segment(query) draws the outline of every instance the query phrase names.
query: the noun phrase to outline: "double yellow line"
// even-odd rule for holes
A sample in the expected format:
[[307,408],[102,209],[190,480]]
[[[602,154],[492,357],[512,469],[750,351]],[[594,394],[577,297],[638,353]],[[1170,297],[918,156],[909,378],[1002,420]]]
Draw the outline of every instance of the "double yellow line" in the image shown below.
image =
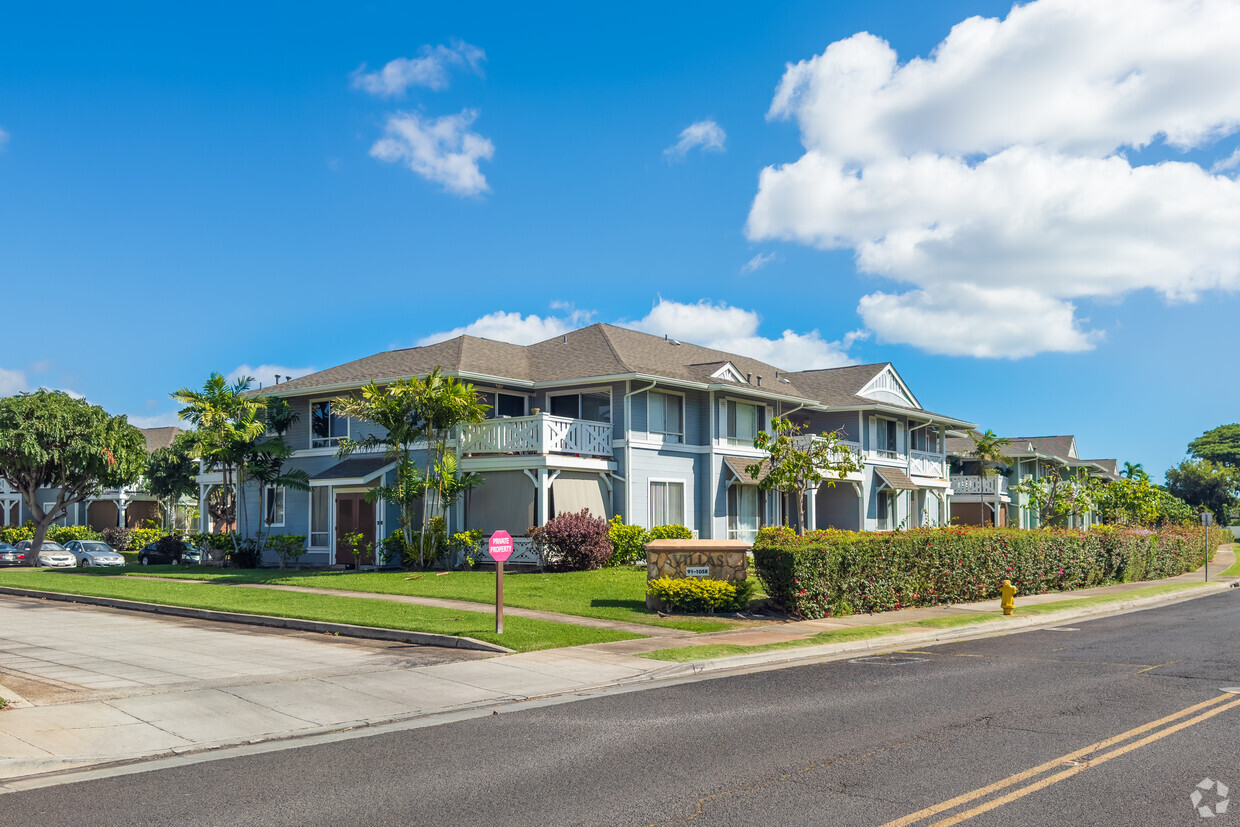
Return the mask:
[[[881,827],[906,827],[1040,776],[1044,777],[973,807],[933,823],[928,827],[950,827],[1067,779],[1081,772],[1202,722],[1214,716],[1240,705],[1240,696],[1229,692],[1212,699],[1186,708],[1173,714],[1072,752],[1004,779],[889,822]],[[1105,752],[1109,748],[1152,731],[1157,730],[1135,741]],[[1061,770],[1049,775],[1043,775],[1055,769]]]

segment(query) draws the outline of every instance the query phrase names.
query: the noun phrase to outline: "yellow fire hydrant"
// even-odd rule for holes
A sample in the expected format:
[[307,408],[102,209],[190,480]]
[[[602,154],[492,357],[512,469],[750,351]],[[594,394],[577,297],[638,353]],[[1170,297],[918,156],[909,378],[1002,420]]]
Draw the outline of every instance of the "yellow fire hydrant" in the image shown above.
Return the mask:
[[1012,585],[1009,580],[1003,580],[1001,587],[1001,606],[1004,615],[1009,616],[1013,614],[1014,610],[1014,600],[1017,590]]

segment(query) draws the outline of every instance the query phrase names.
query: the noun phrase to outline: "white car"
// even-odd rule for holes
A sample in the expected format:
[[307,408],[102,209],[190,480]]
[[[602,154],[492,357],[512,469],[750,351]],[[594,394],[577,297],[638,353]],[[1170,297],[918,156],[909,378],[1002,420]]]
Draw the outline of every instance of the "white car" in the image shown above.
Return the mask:
[[92,566],[102,566],[117,567],[126,565],[123,557],[106,543],[100,541],[84,540],[73,540],[67,544],[66,549],[75,557],[77,565],[81,567]]
[[[73,567],[77,565],[77,558],[61,545],[55,542],[44,540],[32,565],[46,567]],[[23,540],[15,545],[18,550],[26,553],[28,558],[33,544],[31,540]]]

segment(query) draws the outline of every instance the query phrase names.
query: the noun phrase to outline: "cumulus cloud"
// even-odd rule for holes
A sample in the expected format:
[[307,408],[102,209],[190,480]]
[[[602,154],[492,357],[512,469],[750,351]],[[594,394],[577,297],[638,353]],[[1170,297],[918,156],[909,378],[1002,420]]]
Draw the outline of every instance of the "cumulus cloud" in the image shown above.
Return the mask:
[[255,366],[243,364],[238,366],[227,374],[225,378],[230,383],[234,383],[243,377],[251,377],[254,381],[253,385],[256,389],[260,383],[265,387],[275,384],[276,374],[281,377],[281,382],[313,373],[318,369],[313,367],[290,367],[272,364],[262,364]]
[[1223,159],[1218,160],[1211,166],[1210,171],[1217,174],[1233,170],[1240,166],[1240,148],[1237,148],[1231,155]]
[[27,378],[23,371],[0,368],[0,397],[7,396],[11,396],[20,393],[29,389]]
[[411,87],[418,86],[437,91],[446,88],[449,83],[449,71],[453,68],[467,68],[477,73],[482,74],[481,64],[485,59],[485,52],[480,48],[459,40],[452,40],[451,45],[421,46],[419,57],[394,59],[379,70],[368,72],[364,63],[352,73],[352,84],[355,88],[380,97],[400,97]]
[[[705,300],[694,303],[682,303],[660,298],[647,315],[635,320],[616,320],[616,325],[759,359],[789,370],[835,367],[854,363],[847,353],[853,342],[866,334],[857,331],[838,341],[825,340],[816,329],[803,333],[786,328],[777,339],[760,335],[761,317],[754,311]],[[499,311],[486,315],[467,325],[428,336],[418,341],[418,345],[431,344],[465,334],[520,344],[531,344],[558,336],[587,324],[596,313],[561,307],[563,314],[542,316]]]
[[742,274],[757,271],[776,259],[776,253],[759,253],[749,260],[746,264],[742,266],[740,271]]
[[671,161],[683,160],[691,149],[700,148],[704,151],[725,152],[726,132],[712,119],[706,119],[691,124],[681,131],[677,143],[665,149],[663,154]]
[[414,112],[397,113],[389,117],[384,136],[371,147],[370,155],[378,160],[403,164],[420,176],[441,186],[448,192],[462,196],[482,194],[490,189],[479,167],[479,162],[493,157],[494,147],[490,140],[469,129],[479,113],[472,109],[465,109],[459,114],[428,118]]
[[1040,0],[1013,8],[1005,20],[971,18],[957,25],[930,56],[900,64],[889,44],[865,32],[832,44],[820,55],[788,66],[770,107],[769,118],[796,120],[807,152],[797,161],[763,170],[746,229],[752,240],[782,239],[825,248],[852,248],[860,270],[912,287],[906,294],[878,292],[863,299],[858,311],[880,338],[946,354],[1019,357],[1047,351],[1072,352],[1092,347],[1099,338],[1075,316],[1078,303],[1150,288],[1171,300],[1190,300],[1206,289],[1240,289],[1240,183],[1217,173],[1229,168],[1229,158],[1210,171],[1184,160],[1135,165],[1123,153],[1159,142],[1177,149],[1202,149],[1240,128],[1240,86],[1217,81],[1240,76],[1240,4],[1216,1],[1146,0],[1077,3],[1070,0]]

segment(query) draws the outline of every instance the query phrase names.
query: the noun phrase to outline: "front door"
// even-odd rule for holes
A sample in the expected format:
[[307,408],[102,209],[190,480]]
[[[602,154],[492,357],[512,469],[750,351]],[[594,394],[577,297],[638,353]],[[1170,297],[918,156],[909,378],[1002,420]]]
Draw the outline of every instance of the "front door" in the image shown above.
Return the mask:
[[[355,562],[352,548],[343,539],[346,535],[356,532],[361,532],[363,536],[363,545],[369,544],[373,547],[375,539],[375,505],[365,500],[365,493],[336,493],[336,548],[335,563],[340,564],[351,564]],[[374,563],[373,551],[367,558],[367,562]]]

